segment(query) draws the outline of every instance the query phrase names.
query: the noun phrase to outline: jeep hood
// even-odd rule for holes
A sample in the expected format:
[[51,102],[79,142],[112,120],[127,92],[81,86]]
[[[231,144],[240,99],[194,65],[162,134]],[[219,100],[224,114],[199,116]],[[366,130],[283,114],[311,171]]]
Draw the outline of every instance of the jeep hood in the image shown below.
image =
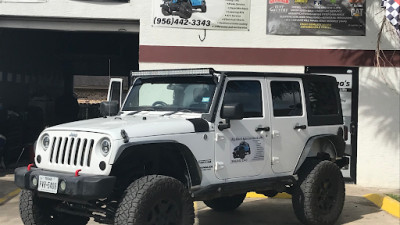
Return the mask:
[[[117,117],[99,118],[74,122],[63,124],[48,128],[44,131],[82,131],[106,134],[110,135],[114,139],[122,139],[121,134],[121,129],[125,130],[129,137],[132,138],[173,134],[188,133],[195,132],[195,124],[186,118],[178,117],[178,118],[158,116],[138,116],[133,116]],[[198,118],[197,120],[202,120]]]

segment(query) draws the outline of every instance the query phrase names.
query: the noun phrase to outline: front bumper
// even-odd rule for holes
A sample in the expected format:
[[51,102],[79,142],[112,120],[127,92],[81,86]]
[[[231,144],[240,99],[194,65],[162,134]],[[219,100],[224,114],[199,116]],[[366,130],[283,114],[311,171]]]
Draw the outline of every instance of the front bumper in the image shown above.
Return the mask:
[[66,173],[54,172],[36,168],[32,168],[29,172],[26,167],[20,167],[15,170],[15,184],[20,188],[32,190],[37,191],[37,186],[33,185],[32,180],[35,176],[38,179],[40,175],[47,176],[58,177],[59,182],[64,181],[66,182],[66,188],[63,192],[60,188],[60,184],[58,187],[57,194],[51,194],[60,197],[71,198],[83,200],[92,200],[96,199],[105,198],[109,196],[112,192],[116,181],[116,177],[111,176],[89,175],[83,175],[75,176],[74,174]]

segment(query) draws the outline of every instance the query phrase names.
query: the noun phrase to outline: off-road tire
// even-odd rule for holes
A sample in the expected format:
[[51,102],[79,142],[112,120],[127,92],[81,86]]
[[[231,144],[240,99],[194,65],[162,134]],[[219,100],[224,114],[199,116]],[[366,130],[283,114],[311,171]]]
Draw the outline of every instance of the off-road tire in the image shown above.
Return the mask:
[[192,225],[194,222],[194,214],[193,201],[188,191],[181,182],[171,177],[156,175],[150,175],[138,179],[129,185],[125,191],[119,204],[115,217],[114,225],[121,225],[125,224],[134,225],[167,224],[186,225]]
[[170,10],[167,10],[163,8],[161,10],[163,15],[165,16],[169,16],[173,14],[172,13]]
[[179,16],[184,19],[189,19],[192,15],[192,6],[190,2],[191,1],[184,1],[182,2],[181,3],[181,4],[179,8]]
[[239,157],[242,159],[244,159],[246,155],[246,153],[244,149],[242,147],[239,151]]
[[205,13],[207,10],[206,2],[204,1],[202,1],[201,8],[201,12]]
[[246,193],[242,194],[240,194],[232,196],[224,197],[217,198],[205,201],[204,202],[206,205],[216,211],[221,211],[219,212],[228,211],[232,211],[239,207],[243,202],[246,196]]
[[74,215],[64,214],[66,213],[57,212],[53,210],[54,201],[49,199],[39,198],[33,191],[27,190],[22,190],[21,193],[19,207],[21,217],[24,224],[25,225],[85,225],[89,221],[89,217],[82,217]]
[[298,172],[299,180],[294,188],[292,196],[292,205],[296,216],[303,224],[310,225],[330,225],[336,222],[342,211],[345,198],[345,188],[343,176],[338,166],[334,163],[330,161],[322,161],[318,162],[314,161],[306,161],[307,164]]

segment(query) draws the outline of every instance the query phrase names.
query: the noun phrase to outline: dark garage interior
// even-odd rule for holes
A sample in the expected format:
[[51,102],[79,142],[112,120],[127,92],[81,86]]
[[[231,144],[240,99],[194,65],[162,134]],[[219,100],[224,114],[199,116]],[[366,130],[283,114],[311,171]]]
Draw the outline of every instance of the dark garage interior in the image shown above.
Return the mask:
[[22,162],[28,162],[32,155],[33,144],[40,133],[45,127],[71,121],[78,120],[77,102],[73,92],[73,79],[75,75],[117,77],[129,77],[130,70],[138,70],[139,34],[131,32],[101,32],[67,31],[24,29],[16,29],[2,28],[0,32],[0,140],[0,149],[1,167],[12,167],[22,155]]

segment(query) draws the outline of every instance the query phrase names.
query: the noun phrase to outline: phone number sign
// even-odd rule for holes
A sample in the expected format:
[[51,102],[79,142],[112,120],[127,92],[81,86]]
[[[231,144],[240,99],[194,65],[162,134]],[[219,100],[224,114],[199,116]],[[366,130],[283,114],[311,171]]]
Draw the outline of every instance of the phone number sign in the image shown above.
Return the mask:
[[153,12],[152,25],[155,26],[196,29],[208,29],[231,30],[249,30],[250,12],[250,0],[220,0],[216,1],[206,0],[153,0]]

